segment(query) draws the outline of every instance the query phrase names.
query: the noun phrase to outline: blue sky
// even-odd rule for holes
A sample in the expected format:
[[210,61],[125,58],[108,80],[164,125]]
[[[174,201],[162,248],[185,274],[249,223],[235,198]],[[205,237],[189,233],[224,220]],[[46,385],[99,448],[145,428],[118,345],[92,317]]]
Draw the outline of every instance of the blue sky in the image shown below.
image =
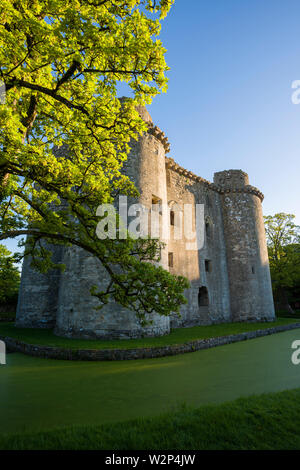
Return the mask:
[[[264,194],[263,210],[265,215],[281,212],[294,213],[297,217],[296,222],[300,225],[300,185],[299,181],[300,165],[300,106],[292,103],[292,82],[300,79],[300,0],[176,0],[162,27],[161,39],[167,50],[166,59],[171,69],[168,73],[169,81],[168,92],[155,98],[152,105],[148,107],[154,121],[167,135],[171,144],[170,156],[181,165],[208,180],[212,180],[214,172],[229,169],[242,169],[249,174],[251,184],[258,187]],[[10,241],[6,244],[13,250],[16,242]]]
[[211,181],[214,172],[226,169],[242,169],[249,174],[251,184],[258,187],[265,195],[263,206],[265,215],[281,212],[294,213],[300,225],[300,184],[299,180],[300,158],[300,106],[292,103],[292,82],[300,78],[300,0],[177,0],[163,23],[161,38],[167,50],[166,59],[171,69],[168,75],[170,80],[167,94],[156,97],[152,105],[148,107],[154,121],[167,135],[171,144],[170,156],[182,166]]

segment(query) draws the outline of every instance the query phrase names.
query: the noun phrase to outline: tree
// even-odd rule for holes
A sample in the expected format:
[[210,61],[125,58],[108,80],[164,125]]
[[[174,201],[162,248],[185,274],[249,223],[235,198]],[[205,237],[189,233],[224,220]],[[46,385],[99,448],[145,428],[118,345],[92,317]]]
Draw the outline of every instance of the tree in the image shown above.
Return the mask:
[[11,304],[16,302],[17,298],[20,281],[20,276],[19,272],[17,268],[14,264],[15,260],[10,251],[6,249],[5,245],[0,245],[0,304]]
[[292,313],[294,312],[289,303],[288,294],[288,289],[300,286],[300,227],[294,223],[295,216],[291,214],[282,213],[278,213],[273,216],[265,216],[265,223],[271,274],[274,295],[278,300],[279,307]]
[[[178,311],[181,304],[186,302],[183,292],[189,283],[181,276],[173,276],[157,265],[161,246],[160,241],[147,239],[99,240],[96,235],[97,222],[96,209],[100,204],[110,203],[120,194],[138,196],[137,191],[132,182],[120,171],[127,157],[130,142],[148,129],[136,110],[137,106],[146,104],[167,87],[165,50],[158,38],[162,20],[168,12],[174,0],[3,0],[0,7],[0,73],[6,89],[6,102],[0,106],[0,239],[29,235],[24,255],[32,254],[34,266],[43,272],[54,266],[47,243],[79,246],[97,257],[105,268],[111,280],[106,291],[93,291],[103,305],[110,298],[134,310],[143,323],[146,313],[158,312],[163,315]],[[117,97],[118,82],[126,82],[133,96],[121,102]],[[68,157],[63,159],[57,150],[64,144],[68,150]]]

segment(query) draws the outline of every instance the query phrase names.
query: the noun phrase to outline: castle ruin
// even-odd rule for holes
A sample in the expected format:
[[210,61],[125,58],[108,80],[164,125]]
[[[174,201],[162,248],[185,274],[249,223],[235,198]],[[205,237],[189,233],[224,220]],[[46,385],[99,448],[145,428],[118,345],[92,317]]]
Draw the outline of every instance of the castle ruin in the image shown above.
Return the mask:
[[[68,337],[111,339],[161,335],[166,334],[173,328],[225,322],[254,321],[270,321],[274,319],[274,310],[264,225],[261,203],[264,195],[249,183],[248,175],[240,170],[229,170],[215,173],[213,183],[206,180],[181,167],[165,155],[169,150],[169,144],[163,132],[154,125],[148,112],[143,108],[140,113],[148,125],[148,132],[132,144],[131,151],[123,169],[140,191],[139,201],[149,210],[155,202],[168,205],[171,212],[167,215],[161,214],[162,224],[169,224],[171,237],[167,240],[161,255],[161,265],[172,273],[187,277],[191,283],[185,294],[189,303],[181,307],[181,316],[173,315],[169,317],[154,315],[152,324],[145,327],[141,326],[134,312],[112,302],[97,311],[98,300],[89,293],[92,284],[104,289],[109,281],[106,272],[97,259],[78,247],[53,246],[53,261],[66,264],[66,271],[51,270],[45,275],[30,268],[30,259],[24,258],[17,311],[16,325],[20,327],[43,328],[54,328],[55,334]],[[176,222],[176,211],[181,211],[183,204],[204,204],[205,216],[205,244],[200,250],[187,250],[185,237],[177,240],[172,237]]]

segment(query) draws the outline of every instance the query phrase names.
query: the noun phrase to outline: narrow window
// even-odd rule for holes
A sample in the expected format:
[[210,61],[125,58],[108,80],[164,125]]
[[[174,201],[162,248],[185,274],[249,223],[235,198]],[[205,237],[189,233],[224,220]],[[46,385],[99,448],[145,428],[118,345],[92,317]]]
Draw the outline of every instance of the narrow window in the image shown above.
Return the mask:
[[175,225],[175,213],[172,209],[170,212],[170,225],[173,226]]
[[168,265],[169,267],[173,267],[173,252],[169,252],[168,255]]
[[253,265],[252,268],[252,274],[255,274],[255,269]]
[[210,236],[210,225],[207,221],[205,224],[206,235],[208,239]]
[[209,260],[205,260],[205,271],[207,272],[211,272],[211,261]]
[[162,200],[156,196],[154,195],[152,195],[152,210],[160,213],[161,215],[162,213]]

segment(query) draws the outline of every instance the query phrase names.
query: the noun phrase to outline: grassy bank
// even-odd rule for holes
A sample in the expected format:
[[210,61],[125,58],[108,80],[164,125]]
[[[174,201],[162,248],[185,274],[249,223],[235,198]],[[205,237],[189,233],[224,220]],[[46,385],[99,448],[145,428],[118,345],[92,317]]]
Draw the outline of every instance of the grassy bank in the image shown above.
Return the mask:
[[205,326],[199,326],[188,328],[180,328],[172,330],[170,334],[160,337],[123,340],[97,340],[71,339],[54,336],[52,330],[42,329],[16,328],[13,323],[0,323],[0,336],[9,336],[28,343],[33,344],[45,345],[69,349],[112,349],[119,348],[126,349],[135,348],[156,347],[186,343],[190,341],[201,339],[217,337],[262,329],[294,323],[298,320],[294,319],[277,318],[274,322],[252,323],[229,323]]
[[295,312],[294,313],[288,312],[290,311],[281,310],[277,310],[276,313],[276,317],[281,318],[289,318],[293,319],[300,318],[300,310],[298,309],[293,311]]
[[300,449],[300,433],[299,429],[300,413],[300,389],[275,393],[238,399],[221,405],[213,405],[196,408],[183,406],[171,412],[152,418],[138,419],[125,422],[95,426],[73,427],[45,432],[4,436],[0,437],[0,449],[115,449],[120,450],[181,449],[185,450],[194,449]]
[[0,310],[0,322],[3,319],[9,319],[14,320],[16,316],[17,315],[13,312],[1,312]]

